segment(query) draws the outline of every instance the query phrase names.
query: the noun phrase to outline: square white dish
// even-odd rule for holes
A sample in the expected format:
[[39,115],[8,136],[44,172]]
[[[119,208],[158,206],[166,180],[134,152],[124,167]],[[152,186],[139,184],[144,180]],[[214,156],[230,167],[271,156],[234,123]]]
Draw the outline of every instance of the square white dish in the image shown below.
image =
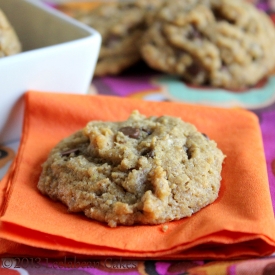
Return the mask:
[[7,17],[9,21],[14,28],[21,42],[23,51],[16,55],[0,58],[0,144],[19,139],[21,134],[23,118],[23,94],[28,90],[33,90],[53,92],[86,94],[91,82],[101,43],[101,36],[97,31],[90,28],[36,0],[0,0],[0,7]]

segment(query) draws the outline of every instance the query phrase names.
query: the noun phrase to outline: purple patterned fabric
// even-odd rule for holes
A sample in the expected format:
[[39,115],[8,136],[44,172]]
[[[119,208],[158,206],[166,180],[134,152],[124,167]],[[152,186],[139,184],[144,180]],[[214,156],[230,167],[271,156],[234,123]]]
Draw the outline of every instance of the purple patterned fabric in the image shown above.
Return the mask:
[[157,89],[157,86],[150,83],[148,83],[148,76],[143,76],[145,77],[139,76],[138,77],[132,76],[128,76],[124,78],[123,79],[115,77],[104,77],[102,81],[103,81],[103,83],[110,87],[112,87],[113,91],[118,95],[123,97],[128,96],[129,96],[129,87],[132,87],[131,92],[134,93],[140,91]]
[[269,111],[261,113],[261,129],[263,138],[265,153],[266,158],[268,175],[269,179],[270,191],[273,204],[273,208],[275,211],[275,110],[271,111]]

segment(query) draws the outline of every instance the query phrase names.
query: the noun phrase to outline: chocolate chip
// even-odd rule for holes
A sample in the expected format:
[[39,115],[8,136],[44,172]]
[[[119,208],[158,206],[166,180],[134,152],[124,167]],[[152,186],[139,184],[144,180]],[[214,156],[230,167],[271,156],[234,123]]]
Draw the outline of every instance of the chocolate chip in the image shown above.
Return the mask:
[[223,15],[220,10],[216,9],[213,9],[212,11],[214,15],[215,19],[217,22],[224,21],[226,20],[224,16]]
[[142,128],[143,129],[141,130],[149,135],[153,134],[152,133],[152,131],[151,130]]
[[146,157],[149,158],[153,158],[154,156],[155,155],[153,150],[149,148],[145,150],[141,153],[141,155]]
[[123,127],[120,129],[118,130],[121,132],[125,135],[129,136],[129,137],[134,139],[138,139],[140,135],[140,130],[137,128],[129,127],[131,126],[125,126],[127,127]]
[[201,67],[197,62],[193,62],[191,65],[186,68],[187,71],[190,75],[195,76],[199,75],[199,73],[203,71],[202,65]]
[[227,16],[219,9],[215,9],[215,7],[212,11],[215,17],[215,20],[218,22],[225,21],[231,24],[235,24],[236,19],[235,21],[234,19]]
[[73,148],[75,149],[71,149],[61,152],[61,156],[68,156],[73,153],[77,154],[78,152],[79,154],[79,149],[77,148]]
[[195,39],[200,39],[202,38],[202,34],[194,27],[193,26],[192,31],[191,29],[187,36],[187,38],[192,40]]
[[183,147],[187,155],[188,159],[191,159],[192,157],[192,156],[190,148],[188,148],[185,146]]

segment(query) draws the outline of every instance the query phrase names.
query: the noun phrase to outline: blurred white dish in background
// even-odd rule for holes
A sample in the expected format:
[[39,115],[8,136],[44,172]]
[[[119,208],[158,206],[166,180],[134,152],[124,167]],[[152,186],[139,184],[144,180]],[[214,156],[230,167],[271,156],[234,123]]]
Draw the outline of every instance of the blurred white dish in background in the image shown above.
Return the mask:
[[89,89],[101,44],[101,37],[98,32],[59,12],[36,0],[0,0],[0,8],[6,15],[11,24],[14,28],[22,44],[23,52],[12,56],[0,58],[0,144],[19,139],[21,134],[23,115],[23,94],[29,90],[34,90],[51,92],[72,93],[85,94]]

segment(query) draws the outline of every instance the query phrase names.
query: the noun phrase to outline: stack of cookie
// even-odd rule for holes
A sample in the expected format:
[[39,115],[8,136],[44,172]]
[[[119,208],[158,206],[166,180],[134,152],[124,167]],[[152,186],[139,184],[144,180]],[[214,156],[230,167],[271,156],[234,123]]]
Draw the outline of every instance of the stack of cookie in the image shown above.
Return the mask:
[[120,73],[125,69],[131,66],[141,59],[140,49],[140,41],[147,27],[147,24],[163,0],[158,0],[148,1],[142,0],[140,1],[125,1],[110,3],[107,5],[102,5],[92,11],[86,12],[78,12],[74,14],[75,18],[99,31],[102,37],[102,45],[97,66],[95,71],[95,75],[100,76],[111,74],[115,75]]
[[21,45],[17,36],[17,35],[14,30],[4,13],[0,10],[0,58],[18,53],[21,51]]
[[243,0],[191,0],[185,1],[175,0],[171,1],[159,0],[131,0],[117,2],[111,5],[103,5],[89,13],[78,15],[76,18],[98,30],[102,34],[103,43],[95,75],[99,76],[111,74],[119,74],[142,58],[150,67],[166,73],[176,75],[193,84],[238,89],[253,86],[270,72],[275,66],[275,29],[273,23],[266,14],[258,10],[251,4]]

